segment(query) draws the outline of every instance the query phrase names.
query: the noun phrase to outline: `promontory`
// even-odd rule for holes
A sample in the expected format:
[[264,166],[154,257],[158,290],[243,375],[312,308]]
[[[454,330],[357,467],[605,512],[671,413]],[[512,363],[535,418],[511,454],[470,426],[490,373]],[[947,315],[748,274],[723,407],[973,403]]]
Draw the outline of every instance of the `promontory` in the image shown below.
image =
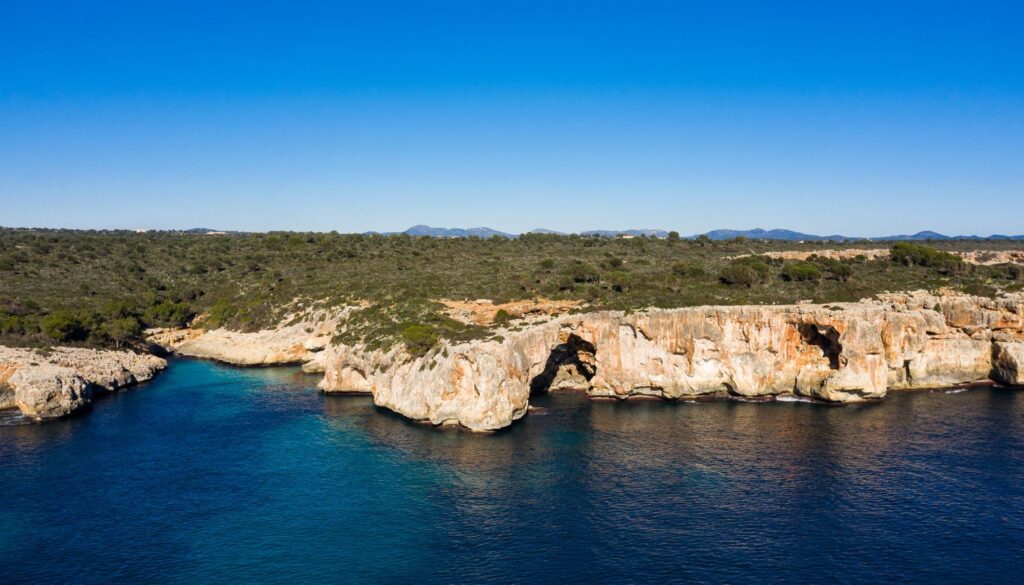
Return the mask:
[[484,431],[504,428],[528,413],[531,395],[573,388],[596,398],[656,397],[669,400],[719,397],[759,401],[785,397],[836,403],[882,400],[891,391],[980,383],[1024,385],[1024,311],[1022,253],[1011,241],[897,242],[885,247],[863,242],[785,242],[666,237],[592,237],[530,234],[515,238],[456,238],[308,233],[226,234],[99,232],[0,229],[0,346],[0,408],[17,408],[34,419],[59,418],[85,408],[94,395],[149,379],[166,365],[164,351],[245,366],[301,364],[305,371],[322,374],[319,389],[332,393],[370,393],[375,403],[418,421]]

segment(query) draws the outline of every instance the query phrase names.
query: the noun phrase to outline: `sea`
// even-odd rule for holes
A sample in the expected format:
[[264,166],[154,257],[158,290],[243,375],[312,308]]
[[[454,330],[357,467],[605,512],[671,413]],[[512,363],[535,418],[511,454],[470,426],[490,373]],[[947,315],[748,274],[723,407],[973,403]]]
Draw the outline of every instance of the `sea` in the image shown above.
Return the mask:
[[99,398],[88,412],[70,419],[36,424],[10,411],[0,414],[0,584],[174,583],[417,583],[797,583],[862,584],[915,583],[1024,583],[1024,390],[994,387],[893,393],[884,402],[841,406],[799,402],[593,400],[571,390],[534,397],[528,415],[505,430],[485,435],[413,422],[373,405],[371,397],[326,395],[315,390],[317,379],[294,368],[241,368],[178,358],[157,379],[127,391]]

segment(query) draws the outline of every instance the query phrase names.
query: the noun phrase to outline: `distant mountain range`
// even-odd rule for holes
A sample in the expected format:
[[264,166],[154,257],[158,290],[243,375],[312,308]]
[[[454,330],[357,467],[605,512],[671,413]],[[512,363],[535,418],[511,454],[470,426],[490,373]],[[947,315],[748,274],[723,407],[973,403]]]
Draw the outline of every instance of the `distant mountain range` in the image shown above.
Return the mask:
[[[694,238],[704,235],[713,240],[726,240],[741,237],[752,239],[794,241],[845,241],[868,240],[880,241],[915,240],[1011,240],[1024,241],[1024,235],[995,235],[985,236],[967,235],[949,236],[932,231],[923,231],[913,234],[904,234],[870,238],[835,234],[822,236],[782,229],[766,230],[758,228],[749,230],[720,229],[683,237]],[[416,236],[444,237],[442,238],[477,236],[483,238],[498,236],[512,239],[519,235],[485,227],[469,228],[444,228],[416,225],[402,232],[365,232],[369,234],[395,235],[401,233]],[[662,229],[628,229],[626,230],[590,230],[579,232],[580,236],[599,237],[621,237],[625,236],[667,238],[670,231]],[[568,235],[567,233],[541,228],[536,228],[527,233],[533,234]]]
[[988,236],[966,235],[949,236],[933,231],[923,231],[913,234],[904,234],[876,237],[845,236],[836,234],[823,236],[780,229],[764,230],[759,228],[750,230],[713,230],[704,234],[713,240],[720,240],[731,239],[742,236],[751,239],[798,241],[852,241],[861,240],[884,241],[946,240],[1024,240],[1024,235],[1009,236],[1005,235],[992,235]]
[[403,233],[414,236],[449,237],[466,237],[475,236],[483,238],[489,238],[495,236],[499,236],[509,238],[513,238],[517,235],[499,231],[487,227],[467,228],[437,228],[424,225],[416,225],[406,230]]
[[723,240],[732,239],[738,237],[745,237],[751,239],[780,240],[792,241],[809,240],[834,240],[843,241],[863,238],[853,238],[839,235],[821,236],[803,233],[790,230],[778,229],[766,230],[758,228],[750,230],[735,230],[723,229],[713,230],[703,234],[713,240]]
[[223,235],[242,235],[250,232],[239,231],[221,230],[199,227],[201,228],[191,228],[186,230],[182,230],[181,233],[192,234],[203,234],[210,235],[208,234]]
[[641,237],[641,236],[648,237],[664,238],[668,237],[669,232],[667,230],[655,229],[629,229],[627,230],[593,230],[581,232],[580,235],[585,236],[614,237],[626,236]]
[[484,238],[489,238],[494,236],[498,236],[508,238],[514,238],[518,235],[499,231],[487,227],[469,228],[449,228],[433,227],[421,224],[413,226],[402,232],[380,232],[372,231],[364,232],[364,235],[393,235],[406,234],[412,236],[425,236],[443,238],[452,238],[456,237],[463,238],[473,236]]
[[[696,234],[682,237],[692,239],[703,235],[713,240],[726,240],[742,237],[759,240],[802,241],[910,241],[933,240],[969,240],[988,241],[1001,240],[1024,241],[1024,235],[1004,235],[998,234],[986,236],[968,235],[949,236],[933,231],[923,231],[912,234],[902,234],[878,237],[865,237],[838,235],[817,235],[783,229],[766,230],[757,228],[748,230],[715,229],[702,234]],[[490,238],[496,236],[506,238],[515,238],[520,235],[486,227],[464,228],[453,228],[433,227],[420,224],[401,232],[385,232],[367,231],[363,235],[397,235],[402,234],[443,238],[460,238],[471,237]],[[667,238],[670,231],[662,229],[628,229],[626,230],[590,230],[578,232],[578,235],[589,237],[644,237]],[[249,232],[222,230],[206,228],[194,228],[181,231],[190,234],[244,234]],[[527,233],[534,234],[557,235],[569,235],[568,233],[541,228],[536,228]]]

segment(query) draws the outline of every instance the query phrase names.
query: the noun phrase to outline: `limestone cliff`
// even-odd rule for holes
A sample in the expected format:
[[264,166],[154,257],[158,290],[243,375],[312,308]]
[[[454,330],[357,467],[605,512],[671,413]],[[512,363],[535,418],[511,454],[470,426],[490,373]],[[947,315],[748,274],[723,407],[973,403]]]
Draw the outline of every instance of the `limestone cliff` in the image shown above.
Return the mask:
[[457,424],[477,431],[506,427],[527,412],[530,393],[567,388],[580,389],[595,397],[655,396],[670,399],[719,394],[753,398],[792,395],[833,402],[851,402],[884,398],[889,389],[940,387],[988,380],[1017,385],[1024,384],[1024,294],[1008,295],[995,300],[959,294],[915,293],[887,294],[878,299],[852,303],[776,306],[715,306],[634,312],[599,312],[565,315],[542,322],[521,320],[518,328],[499,330],[500,339],[442,345],[421,358],[409,355],[400,344],[387,350],[367,351],[360,346],[330,345],[331,337],[356,307],[298,316],[276,329],[250,333],[221,330],[159,330],[150,338],[178,353],[243,365],[303,363],[306,370],[325,373],[320,386],[326,392],[371,392],[376,404],[414,419],[439,424]]
[[672,399],[721,393],[747,397],[797,395],[838,403],[883,398],[888,389],[936,387],[989,380],[1018,385],[1022,382],[1021,362],[1024,358],[1024,296],[1013,295],[993,300],[968,295],[891,294],[877,300],[826,305],[703,307],[623,313],[608,312],[568,315],[518,331],[502,331],[503,340],[476,341],[442,348],[416,359],[401,350],[366,352],[357,347],[329,347],[325,352],[325,377],[320,387],[327,392],[372,392],[375,403],[415,419],[440,424],[458,424],[474,430],[494,430],[508,425],[526,413],[531,392],[572,387],[598,397],[655,396]]
[[25,416],[41,420],[66,416],[88,405],[95,394],[119,390],[136,383],[150,379],[166,366],[166,361],[156,356],[139,354],[127,351],[111,351],[76,348],[56,348],[44,354],[29,349],[0,347],[0,409],[17,407]]
[[220,328],[208,330],[199,328],[175,329],[154,329],[147,331],[148,340],[180,355],[209,359],[237,365],[254,366],[300,364],[309,372],[322,372],[324,366],[320,352],[330,343],[332,337],[354,307],[345,307],[337,310],[320,309],[287,316],[284,323],[273,329],[250,332],[241,332]]

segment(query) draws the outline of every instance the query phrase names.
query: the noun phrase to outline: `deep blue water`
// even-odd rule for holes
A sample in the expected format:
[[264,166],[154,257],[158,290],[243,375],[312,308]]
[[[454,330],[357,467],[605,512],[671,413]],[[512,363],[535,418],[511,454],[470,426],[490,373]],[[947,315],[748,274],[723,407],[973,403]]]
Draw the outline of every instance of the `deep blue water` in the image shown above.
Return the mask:
[[153,383],[97,401],[91,413],[62,422],[0,426],[0,583],[95,583],[527,582],[861,583],[1019,583],[1024,581],[1024,392],[1004,389],[896,394],[882,404],[840,407],[798,403],[753,404],[724,401],[693,403],[591,401],[574,393],[545,396],[533,402],[542,408],[504,432],[482,435],[424,427],[375,408],[368,397],[327,397],[313,390],[315,380],[292,369],[237,369],[200,361],[178,361]]

